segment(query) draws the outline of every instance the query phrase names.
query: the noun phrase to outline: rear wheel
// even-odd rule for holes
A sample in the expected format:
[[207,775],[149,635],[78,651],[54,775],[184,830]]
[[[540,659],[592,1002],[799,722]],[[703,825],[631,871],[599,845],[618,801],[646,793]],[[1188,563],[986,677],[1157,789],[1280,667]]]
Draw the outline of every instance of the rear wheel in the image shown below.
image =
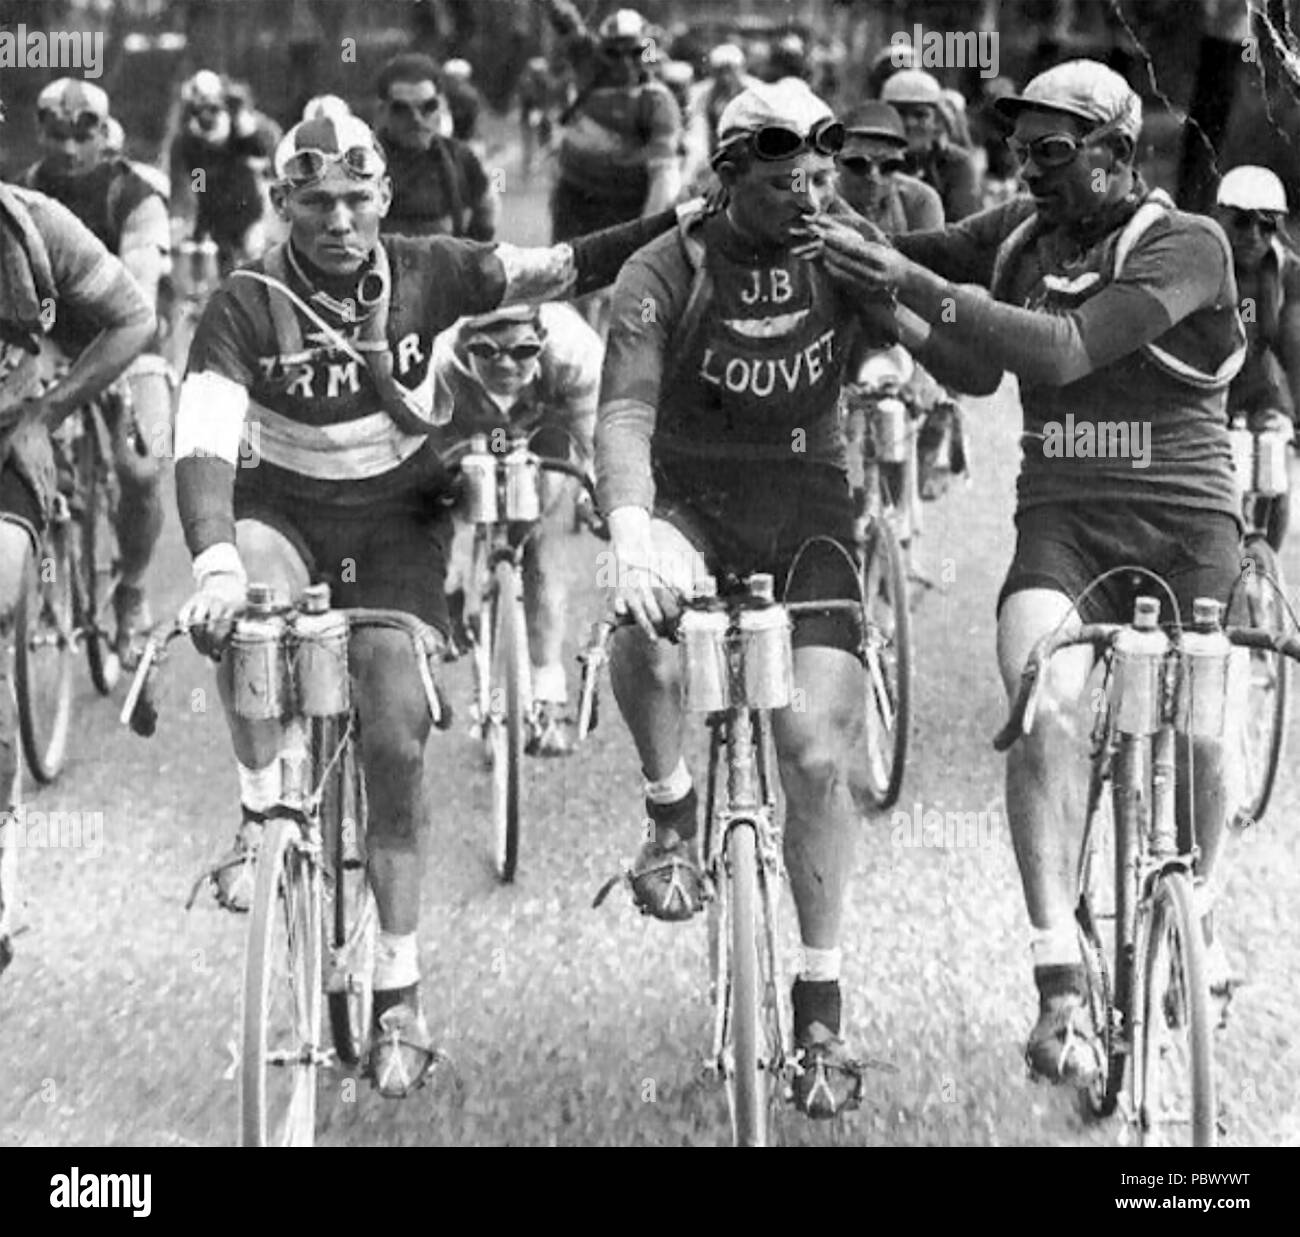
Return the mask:
[[1217,1116],[1211,1035],[1210,1000],[1206,975],[1202,929],[1194,913],[1191,880],[1184,872],[1168,872],[1157,877],[1154,892],[1140,932],[1138,952],[1142,968],[1142,1021],[1136,1055],[1136,1108],[1141,1138],[1144,1146],[1215,1146],[1217,1139]]
[[109,695],[120,677],[121,665],[109,633],[113,594],[119,579],[119,550],[116,529],[118,485],[110,452],[108,435],[101,412],[93,407],[84,414],[83,430],[76,442],[77,477],[76,518],[78,531],[77,570],[77,619],[86,650],[92,680],[99,694]]
[[875,808],[887,809],[897,801],[903,780],[910,730],[911,655],[910,614],[907,601],[907,583],[900,548],[887,518],[875,518],[867,531],[861,579],[865,612],[864,648],[867,761],[867,791]]
[[322,885],[320,867],[301,845],[301,826],[294,820],[280,817],[267,820],[257,862],[257,875],[249,927],[244,974],[241,1074],[241,1129],[243,1146],[310,1146],[314,1143],[318,1070],[322,1060]]
[[[1246,775],[1246,799],[1237,818],[1253,824],[1261,821],[1268,807],[1275,783],[1286,729],[1289,700],[1289,661],[1283,654],[1258,650],[1249,650],[1250,679],[1242,758]],[[1248,536],[1243,551],[1243,562],[1250,566],[1243,574],[1241,586],[1246,613],[1241,622],[1283,634],[1290,626],[1279,588],[1284,587],[1280,565],[1263,534]]]
[[57,777],[65,760],[72,695],[73,626],[73,580],[68,545],[68,521],[56,518],[42,540],[39,559],[28,554],[25,561],[23,581],[14,617],[14,673],[20,736],[28,768],[37,781],[46,785]]

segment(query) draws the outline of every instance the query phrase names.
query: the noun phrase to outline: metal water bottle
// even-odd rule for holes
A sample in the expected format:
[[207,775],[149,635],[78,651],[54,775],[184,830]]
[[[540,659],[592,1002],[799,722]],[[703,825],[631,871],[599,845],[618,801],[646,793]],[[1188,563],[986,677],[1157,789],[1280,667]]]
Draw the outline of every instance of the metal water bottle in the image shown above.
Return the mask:
[[1182,665],[1176,722],[1179,733],[1204,738],[1220,738],[1224,735],[1228,689],[1229,660],[1233,646],[1221,626],[1222,605],[1217,601],[1209,598],[1196,598],[1193,603],[1193,629],[1183,631],[1181,642]]
[[697,582],[691,607],[684,611],[680,624],[682,671],[685,705],[691,711],[710,712],[727,709],[731,703],[728,645],[729,616],[717,596],[717,583],[713,577],[706,577]]
[[1149,597],[1140,597],[1136,600],[1133,624],[1119,633],[1114,645],[1114,670],[1116,689],[1116,726],[1121,733],[1136,736],[1153,735],[1161,726],[1162,675],[1164,661],[1169,649],[1168,637],[1159,627],[1159,600]]
[[541,512],[539,485],[540,469],[536,458],[529,449],[527,440],[522,438],[514,441],[504,464],[506,518],[511,521],[536,521]]
[[1286,493],[1290,487],[1287,471],[1287,449],[1290,435],[1282,431],[1270,430],[1255,435],[1255,459],[1254,490],[1262,496],[1276,496]]
[[344,612],[331,609],[330,590],[328,584],[316,584],[305,590],[293,623],[296,648],[294,664],[298,711],[306,717],[331,717],[346,714],[350,707],[350,686],[348,662],[349,625]]
[[1255,470],[1255,441],[1244,417],[1234,417],[1229,432],[1234,470],[1242,493],[1250,492],[1254,484]]
[[900,398],[888,396],[877,401],[874,422],[874,434],[877,460],[881,463],[899,464],[907,459],[908,414],[906,406]]
[[496,476],[497,464],[496,457],[489,451],[486,435],[475,435],[471,438],[469,452],[463,457],[461,468],[464,482],[463,512],[465,520],[477,524],[491,524],[498,520],[498,510]]
[[793,681],[791,627],[788,612],[774,601],[774,580],[770,574],[759,573],[748,578],[749,598],[738,617],[740,702],[750,709],[777,709],[786,707],[790,702]]
[[272,587],[261,584],[249,584],[247,590],[247,606],[245,614],[236,622],[231,639],[230,654],[232,658],[234,708],[239,716],[252,720],[280,719],[288,710],[289,697],[284,650],[284,638],[287,628],[283,602]]

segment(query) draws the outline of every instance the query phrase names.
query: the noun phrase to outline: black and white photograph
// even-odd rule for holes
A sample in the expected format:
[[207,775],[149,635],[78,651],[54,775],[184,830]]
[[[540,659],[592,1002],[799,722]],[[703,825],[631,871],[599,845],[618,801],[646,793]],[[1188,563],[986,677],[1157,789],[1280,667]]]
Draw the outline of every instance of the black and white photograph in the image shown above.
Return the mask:
[[[0,0],[0,1147],[42,1153],[22,1187],[34,1219],[77,1207],[178,1224],[222,1152],[240,1148],[514,1148],[1111,1149],[1077,1212],[1260,1210],[1274,1148],[1300,1147],[1300,643],[1300,556],[1289,532],[1300,359],[1300,0]],[[987,1191],[991,1165],[944,1157]]]

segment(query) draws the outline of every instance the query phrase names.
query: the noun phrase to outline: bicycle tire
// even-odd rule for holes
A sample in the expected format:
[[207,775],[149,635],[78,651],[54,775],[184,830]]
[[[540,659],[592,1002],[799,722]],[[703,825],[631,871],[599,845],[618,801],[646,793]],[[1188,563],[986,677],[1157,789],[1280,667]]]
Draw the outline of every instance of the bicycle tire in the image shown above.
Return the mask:
[[514,881],[518,862],[522,809],[524,752],[526,740],[527,708],[525,681],[528,649],[519,572],[512,562],[502,560],[493,568],[493,602],[494,624],[491,700],[494,714],[501,712],[495,723],[499,738],[494,753],[493,781],[494,857],[497,876],[501,884]]
[[121,676],[121,663],[103,624],[116,585],[118,570],[118,545],[115,525],[116,507],[114,466],[112,459],[104,454],[100,432],[104,418],[94,407],[84,414],[84,428],[77,441],[78,543],[76,580],[77,622],[85,647],[91,679],[99,695],[111,694]]
[[[364,782],[354,738],[348,736],[325,788],[320,811],[321,830],[330,878],[325,890],[326,998],[331,1037],[340,1063],[354,1067],[364,1060],[369,1047],[373,1004],[372,974],[378,935],[378,910],[371,887],[366,843],[368,819]],[[316,762],[318,777],[321,764],[329,760],[338,745],[340,724],[337,719],[323,719],[319,724]]]
[[[14,617],[14,677],[20,739],[27,766],[37,783],[48,784],[56,779],[64,766],[71,715],[74,601],[66,522],[55,520],[42,540],[40,566],[32,553],[25,555],[23,581]],[[52,657],[43,653],[53,648]]]
[[[1241,812],[1251,823],[1259,823],[1267,810],[1276,781],[1286,731],[1289,706],[1289,661],[1283,654],[1252,650],[1250,654],[1251,680],[1247,724],[1259,717],[1266,728],[1256,784],[1248,789],[1248,799]],[[1248,624],[1280,631],[1286,630],[1286,620],[1275,589],[1264,577],[1268,577],[1284,588],[1280,565],[1274,551],[1262,533],[1248,535],[1243,548],[1243,558],[1255,563],[1254,570],[1247,572],[1243,584]],[[1257,688],[1256,668],[1264,670],[1262,690]],[[1248,759],[1245,765],[1250,772],[1251,763]]]
[[[322,883],[320,865],[298,845],[302,828],[293,818],[273,817],[266,822],[259,854],[244,966],[240,1071],[241,1136],[243,1146],[309,1146],[314,1144],[317,1080],[323,1029],[322,1006]],[[279,1040],[280,1026],[273,1027],[272,997],[286,988],[290,991],[293,1024],[284,1047],[272,1048],[271,1039]],[[272,1072],[282,1068],[291,1072],[287,1087],[271,1083]],[[277,964],[282,964],[289,980],[285,985],[277,971]],[[284,928],[284,942],[277,941],[277,923]]]
[[[906,574],[898,541],[886,518],[874,519],[861,567],[861,584],[866,617],[865,645],[866,791],[872,805],[881,811],[896,804],[902,787],[910,736],[912,661],[910,622]],[[887,629],[881,622],[883,604],[889,607],[891,619]]]
[[757,836],[753,822],[732,822],[727,834],[729,932],[731,1013],[730,1018],[732,1049],[731,1072],[733,1134],[736,1147],[761,1147],[766,1145],[768,1098],[764,1081],[765,1068],[760,1056],[762,1004],[759,952],[759,905]]
[[[1218,1138],[1210,1002],[1205,965],[1205,947],[1200,924],[1194,912],[1191,878],[1183,871],[1166,871],[1157,876],[1142,918],[1143,929],[1138,951],[1142,969],[1141,993],[1143,1014],[1135,1064],[1135,1110],[1143,1145],[1215,1146]],[[1157,1034],[1177,1019],[1187,1030],[1186,1068],[1190,1106],[1186,1119],[1179,1113],[1171,1119],[1156,1111],[1162,1089],[1156,1082],[1170,1056],[1158,1042]],[[1162,1136],[1172,1126],[1190,1125],[1190,1145],[1184,1136],[1171,1144]],[[1162,952],[1168,948],[1168,964]]]

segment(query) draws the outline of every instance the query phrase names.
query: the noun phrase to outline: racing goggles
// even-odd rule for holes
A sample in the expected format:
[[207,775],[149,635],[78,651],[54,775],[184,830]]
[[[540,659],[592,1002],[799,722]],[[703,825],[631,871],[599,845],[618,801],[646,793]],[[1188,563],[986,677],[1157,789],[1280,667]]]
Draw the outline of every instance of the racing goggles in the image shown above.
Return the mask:
[[902,171],[905,166],[905,160],[896,156],[874,158],[863,155],[837,156],[837,166],[856,176],[864,176],[873,171],[881,175],[887,175]]
[[38,119],[43,136],[51,140],[60,142],[70,140],[80,143],[86,143],[98,134],[102,121],[96,113],[88,111],[82,112],[71,118],[61,113],[48,109],[44,109],[38,112]]
[[490,340],[478,339],[468,342],[465,346],[467,354],[481,360],[495,361],[504,355],[509,357],[512,361],[521,364],[536,358],[542,350],[543,346],[540,342],[523,342],[511,347],[504,347]]
[[313,149],[300,150],[285,159],[278,171],[280,178],[297,187],[317,182],[325,176],[328,166],[334,163],[341,164],[347,174],[356,179],[375,179],[384,172],[386,165],[382,156],[374,147],[358,145],[337,153]]
[[771,162],[789,159],[806,150],[825,156],[834,156],[842,150],[846,132],[843,124],[830,116],[814,124],[806,134],[784,125],[766,125],[737,137],[736,141],[745,141],[752,155],[760,161]]
[[1244,233],[1256,227],[1265,238],[1273,235],[1279,230],[1280,220],[1276,215],[1269,212],[1243,209],[1233,209],[1228,213],[1227,220],[1233,230]]
[[441,109],[442,103],[441,98],[436,95],[428,99],[415,104],[400,100],[385,100],[385,106],[395,116],[406,116],[412,118],[417,116],[425,118],[431,117]]
[[1081,137],[1066,133],[1047,134],[1026,143],[1010,136],[1007,140],[1011,153],[1022,166],[1031,160],[1040,169],[1046,171],[1062,168],[1072,163],[1083,148],[1096,144],[1100,138],[1115,131],[1114,126],[1109,123]]

